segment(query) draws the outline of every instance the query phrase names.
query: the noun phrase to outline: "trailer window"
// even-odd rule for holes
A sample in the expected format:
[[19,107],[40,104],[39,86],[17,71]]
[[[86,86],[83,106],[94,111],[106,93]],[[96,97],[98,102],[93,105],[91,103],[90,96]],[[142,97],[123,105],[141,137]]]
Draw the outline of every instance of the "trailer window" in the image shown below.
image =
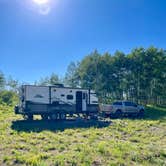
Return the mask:
[[73,95],[67,95],[67,100],[73,100]]
[[92,96],[97,97],[97,94],[95,93],[90,93]]
[[83,93],[83,99],[86,99],[86,95],[87,94]]
[[122,102],[114,102],[113,105],[122,105]]
[[97,101],[93,101],[91,102],[97,104],[99,102]]

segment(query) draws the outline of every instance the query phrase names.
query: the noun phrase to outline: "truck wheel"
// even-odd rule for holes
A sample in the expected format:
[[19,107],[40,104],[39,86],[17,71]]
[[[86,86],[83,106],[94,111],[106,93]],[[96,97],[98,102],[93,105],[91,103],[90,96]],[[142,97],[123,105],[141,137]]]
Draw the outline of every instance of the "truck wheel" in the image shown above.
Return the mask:
[[141,109],[138,114],[138,117],[141,117],[139,118],[143,117],[144,113],[144,111],[145,110]]
[[122,118],[122,111],[121,110],[117,110],[115,114],[115,117],[118,118]]
[[24,120],[28,120],[29,121],[33,120],[33,115],[23,115]]

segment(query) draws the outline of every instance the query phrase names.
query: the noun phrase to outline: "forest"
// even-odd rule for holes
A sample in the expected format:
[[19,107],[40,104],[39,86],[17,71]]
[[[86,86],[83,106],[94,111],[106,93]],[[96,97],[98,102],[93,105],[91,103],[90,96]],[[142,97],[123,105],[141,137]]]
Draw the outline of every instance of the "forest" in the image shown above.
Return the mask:
[[[101,54],[96,50],[86,56],[78,62],[71,62],[68,67],[64,77],[60,79],[58,75],[54,71],[48,76],[35,81],[35,82],[31,84],[40,85],[52,85],[56,83],[63,83],[67,86],[76,87],[89,88],[95,90],[99,98],[101,103],[108,103],[114,100],[130,100],[145,105],[149,104],[154,105],[159,105],[166,106],[166,52],[164,49],[160,49],[152,46],[148,48],[141,47],[132,49],[130,53],[126,54],[120,51],[116,51],[113,55],[108,52]],[[12,78],[13,77],[6,78],[6,77],[1,70],[0,75],[0,102],[3,103],[12,104],[17,98],[17,92],[21,82]]]

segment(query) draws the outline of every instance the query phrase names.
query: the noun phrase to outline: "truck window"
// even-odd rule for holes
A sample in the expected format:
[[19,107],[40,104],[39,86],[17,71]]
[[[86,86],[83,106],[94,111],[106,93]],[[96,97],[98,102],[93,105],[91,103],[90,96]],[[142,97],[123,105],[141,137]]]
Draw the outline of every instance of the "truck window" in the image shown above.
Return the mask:
[[113,105],[122,105],[122,102],[114,102]]
[[131,102],[124,102],[125,104],[125,106],[134,106],[137,105]]

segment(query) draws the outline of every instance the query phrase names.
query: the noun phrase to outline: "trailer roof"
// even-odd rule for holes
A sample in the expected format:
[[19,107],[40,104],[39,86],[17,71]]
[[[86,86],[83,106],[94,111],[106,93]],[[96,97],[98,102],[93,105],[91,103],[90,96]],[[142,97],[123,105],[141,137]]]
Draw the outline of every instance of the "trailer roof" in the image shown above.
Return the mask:
[[75,88],[71,87],[64,87],[66,86],[62,87],[58,87],[55,85],[47,85],[49,86],[43,85],[21,85],[23,86],[27,86],[40,87],[47,87],[60,88],[68,89],[72,89],[85,90],[89,90],[91,89],[79,88],[73,87]]

